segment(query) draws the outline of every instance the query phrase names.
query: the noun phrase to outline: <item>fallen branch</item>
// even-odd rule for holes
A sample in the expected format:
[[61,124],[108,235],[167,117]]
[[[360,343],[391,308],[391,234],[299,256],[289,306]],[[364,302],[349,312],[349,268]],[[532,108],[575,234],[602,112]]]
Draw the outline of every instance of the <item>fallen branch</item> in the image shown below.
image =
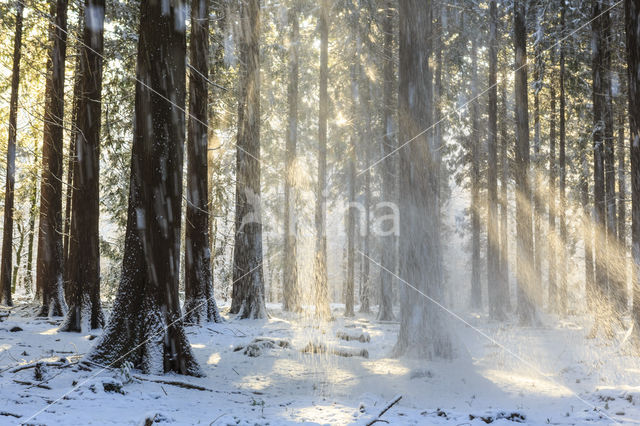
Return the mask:
[[18,384],[19,384],[31,387],[37,387],[49,390],[53,389],[52,388],[48,386],[41,383],[33,383],[31,382],[18,380],[14,379],[13,381]]
[[398,395],[389,403],[387,405],[378,415],[377,417],[366,424],[366,426],[370,426],[377,422],[383,422],[388,423],[388,421],[380,419],[386,412],[401,400],[402,396],[403,395]]
[[17,418],[23,417],[22,416],[17,414],[4,411],[0,411],[0,416],[11,416]]
[[173,381],[157,379],[153,379],[141,377],[136,375],[135,378],[139,380],[147,381],[157,383],[175,386],[187,389],[190,389],[202,391],[215,392],[212,390],[198,385],[177,381]]

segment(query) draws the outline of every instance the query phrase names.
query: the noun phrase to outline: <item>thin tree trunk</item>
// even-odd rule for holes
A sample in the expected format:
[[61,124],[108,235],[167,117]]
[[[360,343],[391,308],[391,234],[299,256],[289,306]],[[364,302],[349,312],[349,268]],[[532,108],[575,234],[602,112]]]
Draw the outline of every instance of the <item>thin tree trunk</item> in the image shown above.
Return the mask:
[[327,318],[331,316],[328,297],[327,267],[326,258],[326,165],[327,143],[328,97],[327,85],[328,79],[328,15],[329,7],[328,0],[321,0],[319,11],[319,29],[321,42],[320,49],[319,111],[319,118],[318,127],[319,131],[318,148],[318,176],[316,190],[315,223],[316,238],[314,267],[315,299],[316,315],[321,318]]
[[490,28],[489,33],[489,58],[488,129],[487,206],[487,239],[488,243],[487,252],[487,277],[490,318],[501,320],[505,318],[504,307],[500,298],[500,249],[498,217],[497,174],[498,159],[497,154],[497,139],[498,135],[497,120],[497,28],[498,22],[496,0],[491,0],[489,7]]
[[209,19],[208,0],[193,0],[191,7],[190,61],[189,80],[189,113],[187,151],[187,193],[185,231],[185,291],[184,314],[185,322],[199,324],[209,321],[222,322],[214,297],[209,244],[209,220],[208,151],[208,105]]
[[50,58],[51,64],[51,73],[48,77],[49,90],[46,91],[46,104],[44,118],[43,147],[42,157],[43,159],[40,200],[40,217],[37,262],[37,289],[41,291],[42,304],[37,316],[63,316],[67,310],[63,294],[62,211],[63,143],[64,91],[64,79],[67,31],[67,0],[57,0],[55,8],[55,25],[51,32],[52,37]]
[[539,96],[541,88],[543,62],[542,51],[542,24],[544,9],[539,7],[533,11],[536,13],[536,40],[534,52],[533,82],[534,98],[534,126],[533,149],[531,183],[533,226],[533,249],[532,292],[532,298],[536,306],[542,306],[542,281],[541,266],[542,242],[546,240],[542,235],[541,220],[543,213],[542,211],[543,205],[541,201],[542,192],[541,187],[541,158],[540,149],[541,145],[540,102]]
[[523,0],[514,0],[514,36],[515,58],[515,98],[516,120],[516,134],[517,138],[515,162],[516,192],[517,250],[518,314],[521,325],[533,325],[537,320],[534,303],[534,288],[537,283],[533,283],[534,276],[533,253],[531,198],[530,181],[530,156],[528,107],[526,37],[525,5]]
[[109,323],[98,343],[87,356],[89,360],[117,368],[128,362],[145,373],[156,374],[172,371],[182,374],[202,375],[184,331],[180,308],[179,294],[182,181],[185,122],[185,72],[186,42],[184,16],[185,4],[179,0],[163,6],[162,2],[141,2],[140,15],[135,112],[135,131],[131,160],[131,171],[128,212],[122,275]]
[[[618,205],[617,226],[617,232],[619,252],[619,268],[620,290],[616,297],[617,308],[620,315],[624,315],[628,309],[628,290],[627,286],[628,278],[628,264],[627,259],[628,247],[626,237],[626,176],[625,145],[626,101],[623,96],[619,96],[618,101],[618,133],[616,154],[618,161],[617,173],[618,177],[618,186],[617,201]],[[626,79],[621,78],[621,89],[620,91],[623,95],[626,91]]]
[[284,219],[284,256],[283,279],[283,309],[287,311],[299,311],[301,307],[297,262],[297,216],[296,212],[297,188],[295,164],[296,158],[298,127],[299,58],[299,32],[298,7],[297,3],[289,11],[290,27],[289,54],[289,77],[287,93],[288,99],[288,125],[286,137],[285,178]]
[[606,97],[604,92],[606,89],[605,64],[606,46],[603,37],[605,23],[602,14],[604,7],[603,0],[593,0],[592,11],[592,67],[593,89],[593,125],[594,199],[595,254],[596,287],[594,287],[595,292],[591,294],[592,306],[596,312],[596,327],[603,325],[607,318],[605,312],[609,290],[609,279],[607,271],[607,235],[608,231],[607,208],[607,198],[605,179],[605,143],[606,138],[605,123],[605,109]]
[[18,0],[16,8],[16,24],[14,36],[14,44],[12,78],[11,87],[9,121],[6,171],[7,169],[5,194],[3,238],[0,273],[0,298],[7,306],[12,306],[11,289],[13,229],[13,216],[15,177],[15,168],[18,104],[20,73],[20,65],[22,41],[23,13],[24,5]]
[[[33,266],[33,251],[35,232],[36,215],[38,214],[37,195],[38,182],[37,173],[34,173],[32,179],[31,188],[29,199],[30,199],[29,218],[27,242],[27,258],[24,284],[26,294],[31,294],[33,283],[33,276],[32,272]],[[34,167],[38,162],[38,144],[36,143],[34,147]]]
[[265,291],[263,268],[260,173],[260,66],[259,49],[260,27],[260,0],[243,0],[241,7],[241,32],[240,39],[241,59],[243,66],[241,83],[243,88],[239,107],[237,155],[236,160],[236,205],[235,222],[236,228],[233,267],[233,295],[231,312],[241,318],[266,318]]
[[[393,149],[397,146],[396,139],[393,135],[392,104],[393,86],[395,82],[394,75],[393,48],[393,7],[392,0],[385,0],[382,30],[384,34],[383,43],[383,103],[382,108],[383,140],[383,152],[386,159],[382,164],[383,172],[383,192],[386,202],[393,202],[395,198],[396,155],[392,155]],[[380,269],[380,305],[378,313],[378,320],[385,321],[390,321],[395,319],[393,312],[393,287],[394,279],[393,274],[388,271],[395,271],[396,255],[395,257],[396,236],[391,233],[383,237],[381,262],[385,269]],[[439,74],[441,70],[441,47],[439,47],[438,53]],[[436,84],[439,98],[440,92],[438,82]],[[439,126],[435,129],[438,135]],[[438,41],[438,47],[442,42]]]
[[548,280],[549,284],[548,289],[548,302],[549,310],[556,312],[559,304],[559,294],[557,286],[557,274],[556,261],[560,239],[559,238],[556,227],[556,199],[557,195],[556,186],[557,171],[556,164],[556,98],[555,86],[551,83],[550,88],[550,104],[551,112],[549,134],[549,188],[548,205],[549,213],[548,220],[549,224],[548,241]]
[[471,215],[472,237],[472,264],[471,287],[471,307],[478,309],[482,309],[482,294],[480,256],[480,204],[479,200],[480,182],[480,146],[478,101],[477,48],[475,38],[472,41],[471,54],[472,68],[471,95],[474,100],[471,104],[471,134],[470,138],[471,160],[471,206],[470,211]]
[[[354,316],[355,292],[355,265],[357,256],[355,250],[357,236],[356,235],[357,230],[355,209],[356,209],[355,199],[356,189],[356,132],[355,125],[351,132],[349,150],[348,177],[349,204],[347,214],[347,278],[346,287],[345,316],[349,317]],[[351,91],[352,105],[351,118],[354,125],[357,119],[357,107],[358,91],[357,78],[359,74],[359,60],[355,60],[350,68],[351,78]]]
[[[558,271],[559,301],[559,313],[566,314],[568,301],[566,253],[566,249],[569,243],[566,221],[566,122],[565,113],[566,107],[565,84],[565,44],[564,37],[560,42],[560,67],[559,84],[560,88],[559,113],[559,150],[558,154],[559,180],[559,193],[558,197],[559,205],[559,212],[558,216],[560,232],[560,237],[561,245],[558,249],[557,264]],[[566,5],[565,0],[562,0],[560,16],[560,26],[563,31],[565,27],[565,13]],[[589,240],[585,240],[585,271],[593,267],[587,265],[588,252],[590,253],[587,242]],[[586,185],[585,194],[587,198],[583,207],[584,209],[588,204],[588,179],[583,179],[582,185]]]
[[69,274],[68,296],[69,310],[60,330],[81,332],[90,329],[101,328],[104,324],[104,316],[101,308],[100,295],[99,204],[99,161],[103,52],[103,39],[105,0],[85,0],[84,8],[90,12],[86,17],[83,33],[80,64],[81,84],[77,119],[76,146],[78,157],[73,163],[75,176],[73,188],[69,265]]
[[507,152],[507,148],[509,144],[507,132],[507,128],[509,120],[507,102],[507,81],[506,74],[502,74],[501,79],[500,90],[501,94],[500,113],[500,181],[500,252],[501,256],[500,261],[500,281],[499,286],[500,300],[505,313],[511,311],[511,301],[509,277],[509,244],[508,221],[508,196],[509,174],[509,158]]
[[[364,227],[362,236],[363,240],[363,251],[365,259],[370,258],[371,206],[371,174],[370,170],[371,156],[371,125],[370,92],[370,83],[366,73],[363,72],[364,67],[360,67],[360,83],[362,86],[359,92],[361,96],[360,99],[364,121],[360,141],[361,147],[364,151],[365,162],[364,181]],[[363,273],[361,290],[360,295],[360,313],[370,313],[370,262],[366,261],[363,264]]]

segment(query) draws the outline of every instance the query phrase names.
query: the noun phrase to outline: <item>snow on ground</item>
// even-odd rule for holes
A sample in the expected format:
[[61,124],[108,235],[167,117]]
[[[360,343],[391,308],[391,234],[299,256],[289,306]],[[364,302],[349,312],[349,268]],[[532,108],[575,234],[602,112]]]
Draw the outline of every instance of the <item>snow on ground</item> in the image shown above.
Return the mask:
[[[31,306],[19,305],[0,325],[0,425],[20,424],[73,425],[144,424],[146,417],[160,424],[275,425],[305,422],[316,424],[367,424],[399,394],[403,398],[380,418],[392,424],[450,424],[455,425],[514,424],[518,422],[530,424],[640,424],[640,360],[629,353],[622,335],[610,342],[584,339],[589,331],[588,322],[580,317],[562,321],[546,317],[544,327],[522,329],[510,324],[490,323],[484,316],[466,316],[469,325],[460,324],[457,333],[469,352],[453,362],[434,362],[389,358],[399,324],[377,322],[374,316],[359,315],[346,321],[341,305],[333,305],[335,321],[319,326],[293,315],[283,314],[277,305],[269,306],[271,318],[263,321],[229,320],[225,323],[188,328],[189,339],[207,377],[195,378],[176,375],[144,376],[134,371],[93,368],[90,372],[74,362],[92,346],[92,335],[57,332],[58,320],[34,319]],[[369,342],[337,339],[338,333],[371,338]],[[39,360],[53,364],[42,368],[16,369]],[[310,344],[328,349],[325,353],[302,352]],[[200,389],[180,388],[176,382],[197,385]],[[469,324],[491,337],[493,342],[471,328]],[[265,338],[246,349],[257,338]],[[364,348],[369,358],[361,356]]]

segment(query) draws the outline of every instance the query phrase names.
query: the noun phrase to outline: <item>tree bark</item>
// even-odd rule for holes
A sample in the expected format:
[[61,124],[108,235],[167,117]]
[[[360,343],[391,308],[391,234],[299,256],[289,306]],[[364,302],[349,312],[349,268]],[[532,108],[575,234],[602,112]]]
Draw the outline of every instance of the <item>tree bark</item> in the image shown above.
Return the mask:
[[209,218],[208,153],[208,85],[209,73],[208,69],[209,57],[209,9],[207,0],[193,0],[191,6],[190,63],[189,78],[189,113],[187,151],[187,184],[185,234],[185,289],[184,316],[185,322],[195,324],[206,322],[222,322],[213,294],[213,279],[210,259],[212,255],[209,246]]
[[[559,150],[558,154],[559,182],[559,194],[558,198],[559,204],[559,212],[558,217],[560,232],[560,237],[561,245],[558,249],[557,264],[558,271],[559,303],[558,309],[560,314],[566,314],[568,300],[566,254],[566,247],[569,245],[566,221],[566,122],[565,113],[566,107],[565,84],[565,42],[564,38],[560,42],[560,67],[559,84],[560,88],[559,113]],[[565,28],[565,21],[566,5],[565,0],[562,0],[560,16],[560,26],[563,31]],[[587,260],[591,256],[587,256],[589,250],[588,245],[588,240],[585,240],[585,270],[588,270]],[[584,179],[581,185],[586,185],[585,193],[587,197],[583,208],[588,205],[588,179]]]
[[80,62],[81,85],[77,119],[76,146],[78,155],[74,163],[74,179],[72,203],[71,231],[69,245],[70,253],[67,267],[69,280],[67,300],[70,308],[60,330],[81,332],[90,329],[101,328],[104,324],[104,316],[101,308],[100,297],[99,203],[99,154],[100,140],[103,46],[105,0],[85,0],[84,8],[88,11],[84,24]]
[[557,284],[557,273],[556,260],[560,245],[558,242],[560,241],[556,227],[556,199],[557,195],[556,184],[557,175],[556,160],[556,94],[554,85],[550,83],[550,103],[551,115],[549,125],[549,186],[548,207],[549,211],[548,222],[549,226],[548,239],[548,306],[550,311],[557,312],[559,303],[559,294]]
[[509,144],[507,132],[507,128],[509,120],[507,102],[507,82],[506,73],[501,76],[500,90],[501,94],[500,111],[500,218],[500,275],[499,290],[500,298],[505,314],[511,310],[511,301],[509,277],[510,264],[509,259],[508,209],[509,162],[509,157],[507,153]]
[[482,291],[480,257],[480,202],[479,198],[480,184],[480,147],[478,98],[477,51],[475,37],[472,41],[471,53],[472,69],[471,94],[473,101],[470,106],[471,110],[471,134],[470,139],[471,161],[471,204],[470,208],[472,232],[472,263],[471,286],[471,306],[476,309],[482,309]]
[[640,340],[640,226],[640,31],[640,0],[625,0],[625,19],[627,62],[629,109],[630,149],[632,197],[632,241],[633,273],[632,277],[633,289],[633,309],[632,314],[636,339]]
[[450,331],[439,307],[427,298],[442,301],[444,283],[441,279],[440,205],[439,200],[440,149],[435,145],[432,133],[423,131],[432,125],[433,117],[432,92],[432,76],[428,61],[431,51],[431,0],[400,0],[399,5],[399,136],[401,141],[416,139],[399,150],[400,195],[400,275],[405,283],[401,288],[401,311],[400,328],[394,352],[398,356],[406,354],[423,358],[441,357],[450,359],[454,356]]
[[[364,67],[360,67],[360,83],[362,87],[359,91],[360,95],[360,102],[362,109],[362,115],[364,119],[360,140],[361,147],[364,151],[365,168],[364,175],[364,227],[362,236],[363,240],[363,251],[365,258],[370,257],[371,208],[371,172],[370,168],[371,158],[371,125],[370,92],[370,82],[365,72],[363,71]],[[370,313],[370,262],[364,261],[363,268],[362,285],[360,289],[360,313]]]
[[50,37],[52,38],[50,56],[51,72],[48,77],[45,104],[43,140],[41,192],[40,197],[40,216],[37,258],[37,283],[35,287],[39,290],[42,304],[37,316],[63,316],[66,312],[66,305],[63,295],[62,209],[63,139],[64,96],[64,79],[67,31],[67,0],[57,0],[55,6],[55,26],[51,30]]
[[530,179],[530,153],[527,80],[526,29],[525,6],[524,0],[514,0],[514,36],[515,58],[515,98],[516,120],[516,152],[515,161],[516,193],[517,251],[518,318],[522,325],[533,325],[537,320],[534,303],[534,290],[537,283],[533,283],[534,275],[532,225],[532,213]]
[[118,368],[128,361],[145,373],[156,374],[172,371],[182,374],[197,375],[202,374],[192,352],[183,327],[178,290],[180,261],[181,211],[185,122],[185,64],[186,48],[184,2],[174,1],[164,7],[161,2],[142,2],[140,8],[140,31],[138,49],[134,139],[131,160],[130,190],[122,276],[109,322],[100,340],[87,356],[90,361]]
[[242,69],[241,84],[243,88],[239,105],[237,155],[236,160],[236,203],[235,224],[236,228],[234,253],[232,313],[243,319],[266,318],[265,291],[263,269],[262,234],[260,188],[260,61],[259,57],[260,11],[259,0],[243,0],[241,6],[240,33],[240,44]]
[[596,312],[596,326],[605,325],[607,314],[603,311],[607,310],[609,290],[607,236],[608,232],[607,197],[605,178],[606,135],[606,75],[606,46],[604,38],[604,27],[606,23],[602,13],[605,7],[603,0],[593,0],[592,7],[592,67],[593,101],[593,136],[594,202],[595,261],[596,285],[593,292],[589,295],[592,300],[592,306]]
[[297,216],[296,212],[297,188],[295,164],[296,158],[298,127],[299,58],[299,33],[298,4],[294,5],[289,11],[290,27],[289,52],[289,78],[287,91],[288,101],[288,126],[286,136],[284,217],[284,254],[283,277],[283,309],[287,311],[297,311],[301,310],[297,262]]
[[328,11],[329,7],[328,0],[320,0],[319,15],[318,20],[321,43],[320,48],[319,112],[318,132],[318,174],[316,190],[315,221],[315,228],[316,236],[314,270],[315,298],[316,315],[320,318],[330,318],[331,314],[329,305],[326,254],[326,165],[327,143],[328,95],[327,87],[328,77]]
[[0,298],[7,306],[12,306],[11,283],[12,268],[13,222],[14,191],[15,185],[15,168],[18,104],[22,39],[23,15],[24,5],[19,0],[16,4],[16,23],[14,37],[13,66],[12,73],[9,117],[6,174],[3,235],[0,274]]
[[[382,164],[383,172],[382,180],[384,197],[387,202],[392,202],[396,201],[395,181],[397,156],[391,154],[397,145],[396,139],[393,135],[393,107],[392,102],[394,79],[393,44],[394,33],[393,28],[393,5],[391,0],[385,0],[382,30],[384,34],[383,41],[383,94],[382,117],[383,131],[382,150],[386,159]],[[393,285],[395,281],[392,273],[387,271],[395,271],[396,258],[395,254],[396,236],[391,234],[383,237],[381,262],[385,269],[380,269],[380,304],[378,314],[378,320],[385,321],[391,321],[395,319],[393,312]],[[442,42],[438,41],[438,47]]]

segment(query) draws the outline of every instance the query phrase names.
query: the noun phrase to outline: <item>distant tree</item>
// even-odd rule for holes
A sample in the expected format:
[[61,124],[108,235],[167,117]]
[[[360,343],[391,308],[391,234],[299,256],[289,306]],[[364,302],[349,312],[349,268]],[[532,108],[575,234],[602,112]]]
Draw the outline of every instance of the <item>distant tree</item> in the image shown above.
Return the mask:
[[37,296],[41,297],[42,304],[37,316],[63,316],[66,312],[66,305],[63,294],[62,200],[64,89],[64,80],[67,33],[67,0],[56,0],[55,5],[55,21],[50,33],[50,54],[51,72],[47,76],[47,86],[45,94],[45,104],[42,161],[42,173],[40,197],[40,215],[38,239],[36,284]]
[[131,161],[130,189],[124,253],[121,279],[109,322],[100,340],[86,357],[91,361],[117,368],[128,361],[146,373],[158,374],[173,371],[181,374],[200,375],[201,371],[194,357],[183,327],[178,290],[179,282],[183,156],[185,128],[185,73],[186,43],[184,14],[185,4],[181,1],[174,1],[169,4],[158,2],[142,2],[140,8],[135,111],[135,127]]
[[398,95],[399,141],[412,141],[399,151],[400,192],[399,197],[400,219],[400,276],[405,282],[401,289],[401,313],[399,334],[394,350],[396,356],[407,354],[425,358],[439,357],[450,358],[454,355],[451,337],[440,308],[427,298],[438,301],[442,300],[444,285],[441,272],[440,205],[438,198],[440,182],[440,147],[435,146],[432,133],[428,131],[433,121],[432,88],[432,76],[428,58],[431,53],[431,0],[399,0],[399,90]]
[[[386,159],[382,164],[383,172],[383,191],[384,197],[387,202],[395,201],[397,196],[395,189],[397,156],[392,154],[397,145],[396,139],[393,134],[393,115],[394,109],[392,104],[393,88],[395,82],[393,52],[394,27],[393,22],[393,5],[392,0],[385,0],[384,5],[382,30],[384,34],[383,45],[383,103],[382,110],[383,152]],[[395,271],[396,259],[396,239],[394,235],[384,237],[381,263],[383,267],[380,271],[380,305],[378,313],[378,320],[390,321],[395,319],[393,312],[393,289],[394,277],[390,271]],[[441,46],[441,40],[438,40],[439,46]]]
[[501,320],[505,318],[505,307],[503,303],[500,285],[500,240],[498,220],[498,210],[499,204],[497,190],[498,155],[497,100],[497,28],[498,22],[496,0],[491,0],[489,7],[489,58],[488,131],[487,204],[487,239],[488,243],[487,252],[487,276],[489,307],[489,313],[492,318]]
[[514,167],[516,187],[517,262],[518,312],[519,320],[522,325],[532,325],[536,320],[535,308],[533,302],[534,296],[533,267],[532,208],[529,172],[530,162],[527,68],[526,40],[527,36],[525,12],[525,4],[523,0],[514,0],[514,27],[513,31],[515,54],[515,82],[516,152]]
[[13,62],[11,86],[10,105],[8,133],[9,134],[7,147],[6,180],[5,195],[3,237],[0,273],[0,298],[7,306],[12,306],[12,264],[14,200],[17,123],[18,102],[20,75],[20,66],[22,42],[23,13],[24,5],[20,0],[16,4],[16,22],[13,47]]
[[298,134],[299,61],[299,45],[300,41],[299,26],[299,6],[294,0],[294,4],[289,11],[290,28],[289,45],[289,77],[287,90],[288,104],[288,124],[286,134],[284,214],[284,254],[283,277],[283,309],[289,311],[300,311],[300,291],[298,279],[297,254],[297,217],[296,208],[297,190],[295,178],[296,174],[295,164]]
[[[558,216],[560,232],[560,240],[563,246],[558,249],[557,263],[559,278],[559,304],[558,309],[560,313],[565,314],[567,307],[567,299],[568,295],[567,284],[566,246],[568,243],[568,234],[566,220],[566,104],[565,81],[565,41],[563,37],[560,42],[560,59],[559,82],[560,97],[559,104],[559,139],[558,166],[559,212]],[[560,30],[564,32],[565,26],[566,3],[565,0],[561,0],[560,23]],[[585,263],[587,260],[586,252],[589,244],[585,244]],[[584,184],[587,188],[586,192],[588,197],[588,179]]]
[[263,271],[262,230],[260,204],[260,66],[259,50],[260,28],[260,7],[259,0],[243,0],[241,4],[240,25],[240,54],[241,72],[240,81],[241,93],[239,102],[236,168],[236,201],[235,224],[236,229],[233,262],[233,287],[231,313],[237,314],[239,318],[263,318],[267,316],[265,301],[265,289]]
[[471,167],[471,202],[470,209],[472,233],[472,260],[471,283],[471,307],[477,309],[481,309],[483,305],[482,296],[482,287],[480,257],[481,259],[480,248],[480,170],[481,166],[480,149],[479,115],[479,102],[477,50],[476,38],[473,36],[471,50],[471,93],[472,101],[470,105],[471,113],[471,133],[469,143],[470,143]]
[[315,221],[316,242],[315,247],[314,274],[316,316],[323,318],[329,318],[331,314],[329,306],[329,301],[327,275],[326,246],[326,165],[327,143],[328,95],[327,87],[328,77],[328,13],[329,7],[328,0],[320,0],[318,23],[320,35],[320,70],[319,93],[318,146],[318,176],[316,190]]
[[189,80],[189,111],[187,153],[187,195],[185,228],[185,292],[184,317],[186,322],[197,324],[208,321],[222,322],[213,294],[213,284],[209,242],[209,194],[207,165],[208,155],[208,96],[209,74],[208,70],[209,60],[209,9],[207,0],[192,0],[191,9],[190,61]]
[[99,153],[100,141],[103,61],[105,0],[85,0],[84,8],[89,11],[84,21],[80,66],[80,97],[78,101],[76,141],[77,159],[73,161],[74,171],[69,250],[69,263],[65,265],[69,279],[67,297],[69,308],[66,318],[60,328],[64,331],[75,331],[80,332],[84,329],[101,328],[104,324],[104,316],[101,308],[100,295],[99,187],[100,163]]

